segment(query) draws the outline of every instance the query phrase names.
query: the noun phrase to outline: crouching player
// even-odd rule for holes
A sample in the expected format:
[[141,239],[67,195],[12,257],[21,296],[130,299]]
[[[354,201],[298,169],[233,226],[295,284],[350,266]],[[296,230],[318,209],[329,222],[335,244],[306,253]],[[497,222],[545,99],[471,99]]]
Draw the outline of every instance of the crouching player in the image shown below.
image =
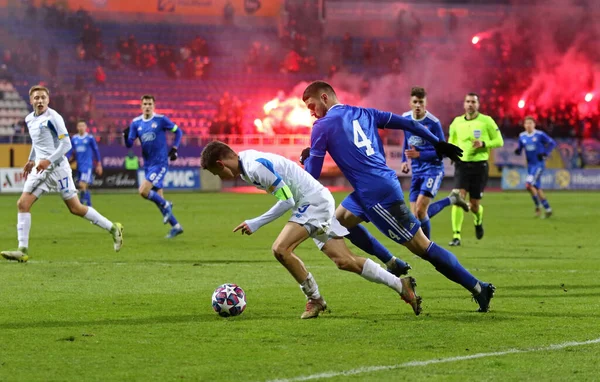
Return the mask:
[[324,299],[320,294],[318,286],[314,278],[307,270],[302,260],[294,254],[294,249],[311,236],[318,248],[336,263],[337,268],[355,273],[372,282],[384,284],[398,293],[403,300],[410,305],[417,316],[421,311],[421,299],[415,292],[416,283],[413,277],[399,278],[388,272],[374,261],[353,255],[345,244],[344,238],[349,232],[335,219],[335,202],[331,193],[308,173],[292,161],[278,155],[251,150],[242,151],[238,154],[223,142],[215,141],[208,144],[204,149],[201,156],[201,166],[222,179],[233,179],[239,176],[246,182],[277,196],[278,201],[271,209],[259,217],[242,222],[232,231],[250,235],[261,227],[275,220],[291,209],[293,214],[275,241],[272,247],[273,254],[298,282],[307,299],[306,310],[301,316],[302,319],[315,318],[328,307]]

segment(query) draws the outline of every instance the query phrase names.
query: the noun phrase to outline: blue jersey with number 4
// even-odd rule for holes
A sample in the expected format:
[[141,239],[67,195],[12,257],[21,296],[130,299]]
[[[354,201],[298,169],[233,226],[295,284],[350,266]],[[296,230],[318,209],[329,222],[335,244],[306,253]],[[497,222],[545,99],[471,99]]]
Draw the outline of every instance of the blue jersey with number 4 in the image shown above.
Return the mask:
[[311,155],[324,157],[327,151],[353,187],[364,207],[370,208],[391,194],[400,191],[400,185],[395,171],[388,167],[386,163],[383,144],[377,130],[385,127],[392,117],[392,113],[371,109],[338,104],[331,107],[325,116],[314,123],[311,135]]

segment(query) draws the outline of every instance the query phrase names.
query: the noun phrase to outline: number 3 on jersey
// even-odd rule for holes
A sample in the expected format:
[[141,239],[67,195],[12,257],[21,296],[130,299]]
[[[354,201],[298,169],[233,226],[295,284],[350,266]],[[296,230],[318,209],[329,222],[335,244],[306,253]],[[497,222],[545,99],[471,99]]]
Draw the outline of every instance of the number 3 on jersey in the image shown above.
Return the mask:
[[358,120],[353,120],[354,145],[355,144],[357,148],[367,147],[366,153],[367,157],[373,155],[375,152],[371,144],[371,142],[367,137],[359,123]]

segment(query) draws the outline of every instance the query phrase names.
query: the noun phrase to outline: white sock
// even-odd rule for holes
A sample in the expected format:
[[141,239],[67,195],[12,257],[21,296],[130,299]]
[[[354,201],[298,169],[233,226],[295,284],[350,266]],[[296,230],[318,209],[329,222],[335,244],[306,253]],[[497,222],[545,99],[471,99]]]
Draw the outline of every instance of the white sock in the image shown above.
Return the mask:
[[17,227],[18,239],[19,245],[18,243],[19,248],[28,248],[29,239],[29,235],[31,224],[31,213],[27,212],[28,213],[18,213],[18,222]]
[[309,273],[306,280],[299,285],[301,289],[308,299],[318,299],[321,297],[319,291],[318,286],[311,273]]
[[113,223],[99,213],[93,208],[92,207],[88,207],[88,211],[84,216],[84,218],[88,220],[92,223],[110,232],[113,225]]
[[455,205],[457,201],[458,198],[456,194],[451,194],[448,198],[450,201],[451,205]]
[[386,285],[396,291],[400,294],[402,291],[402,284],[399,278],[388,272],[383,268],[373,261],[369,259],[367,259],[363,267],[361,275],[364,278],[370,281]]
[[473,293],[476,295],[480,294],[482,292],[482,288],[479,282],[477,282],[477,283],[473,289]]

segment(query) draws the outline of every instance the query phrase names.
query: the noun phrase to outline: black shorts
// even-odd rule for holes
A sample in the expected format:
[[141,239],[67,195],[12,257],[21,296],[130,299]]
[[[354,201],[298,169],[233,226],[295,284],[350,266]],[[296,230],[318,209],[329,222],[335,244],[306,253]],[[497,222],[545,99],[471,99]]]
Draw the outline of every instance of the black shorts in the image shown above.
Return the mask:
[[489,170],[487,161],[481,161],[477,162],[455,162],[455,177],[456,183],[455,188],[464,189],[469,193],[470,198],[475,199],[481,199],[484,190],[487,183]]

